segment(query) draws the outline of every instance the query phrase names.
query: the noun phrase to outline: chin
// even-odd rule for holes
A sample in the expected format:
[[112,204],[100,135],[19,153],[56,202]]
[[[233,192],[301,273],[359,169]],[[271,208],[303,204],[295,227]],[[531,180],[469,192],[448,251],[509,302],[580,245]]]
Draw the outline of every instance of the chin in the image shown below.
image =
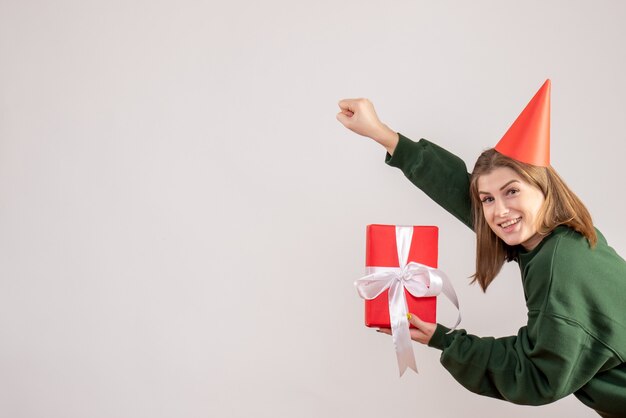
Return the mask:
[[519,236],[512,237],[514,236],[502,236],[498,234],[496,234],[504,243],[511,247],[516,246],[522,244],[526,240],[519,238]]
[[502,237],[499,238],[503,241],[503,242],[509,246],[515,246],[519,244],[520,244],[520,242],[519,240],[505,239]]

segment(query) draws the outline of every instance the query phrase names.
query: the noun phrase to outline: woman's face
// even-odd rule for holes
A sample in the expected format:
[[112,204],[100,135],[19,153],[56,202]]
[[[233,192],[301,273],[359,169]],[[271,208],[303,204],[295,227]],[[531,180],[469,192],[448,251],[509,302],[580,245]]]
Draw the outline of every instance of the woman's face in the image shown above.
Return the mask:
[[486,221],[495,234],[510,246],[521,244],[527,251],[536,247],[543,237],[537,233],[537,215],[545,200],[544,196],[540,189],[526,182],[513,170],[507,167],[499,167],[486,174],[479,177],[477,184],[483,211]]

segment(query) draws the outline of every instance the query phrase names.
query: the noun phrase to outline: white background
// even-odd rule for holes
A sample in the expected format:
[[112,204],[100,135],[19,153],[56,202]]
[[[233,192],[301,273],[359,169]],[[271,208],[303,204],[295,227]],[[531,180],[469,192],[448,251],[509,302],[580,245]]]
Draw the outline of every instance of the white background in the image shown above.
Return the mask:
[[[339,98],[370,97],[384,122],[413,139],[427,138],[458,154],[471,167],[481,151],[495,144],[547,77],[552,79],[552,164],[588,206],[598,226],[618,253],[626,254],[623,181],[626,7],[621,1],[292,1],[282,0],[217,2],[194,0],[32,1],[0,0],[0,416],[5,417],[390,417],[510,417],[597,416],[572,397],[538,409],[514,405],[468,393],[439,365],[439,351],[415,344],[419,375],[407,374],[399,380],[391,338],[363,327],[363,305],[352,284],[363,272],[367,223],[438,225],[440,229],[440,266],[452,277],[461,301],[464,329],[481,336],[511,336],[525,323],[526,315],[517,265],[509,264],[485,295],[466,278],[474,272],[474,235],[383,162],[383,148],[346,130],[335,119]],[[455,314],[449,303],[440,301],[440,320],[448,323]]]

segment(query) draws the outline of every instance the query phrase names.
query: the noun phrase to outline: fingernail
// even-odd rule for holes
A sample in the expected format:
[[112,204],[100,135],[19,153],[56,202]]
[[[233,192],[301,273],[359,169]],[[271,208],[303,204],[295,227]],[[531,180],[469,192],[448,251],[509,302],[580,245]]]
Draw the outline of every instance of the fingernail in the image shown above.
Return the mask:
[[407,313],[407,319],[410,320],[411,320],[411,313]]

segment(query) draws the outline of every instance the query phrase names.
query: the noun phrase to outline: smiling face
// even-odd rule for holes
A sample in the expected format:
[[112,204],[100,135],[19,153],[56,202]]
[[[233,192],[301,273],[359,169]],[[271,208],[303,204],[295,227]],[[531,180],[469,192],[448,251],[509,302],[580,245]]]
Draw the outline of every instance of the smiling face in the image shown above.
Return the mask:
[[527,251],[536,247],[542,239],[541,235],[537,233],[537,220],[538,214],[545,200],[544,196],[540,189],[526,182],[512,169],[508,167],[498,167],[486,174],[480,176],[477,183],[479,197],[481,201],[484,217],[491,230],[508,245],[513,246],[521,244]]

